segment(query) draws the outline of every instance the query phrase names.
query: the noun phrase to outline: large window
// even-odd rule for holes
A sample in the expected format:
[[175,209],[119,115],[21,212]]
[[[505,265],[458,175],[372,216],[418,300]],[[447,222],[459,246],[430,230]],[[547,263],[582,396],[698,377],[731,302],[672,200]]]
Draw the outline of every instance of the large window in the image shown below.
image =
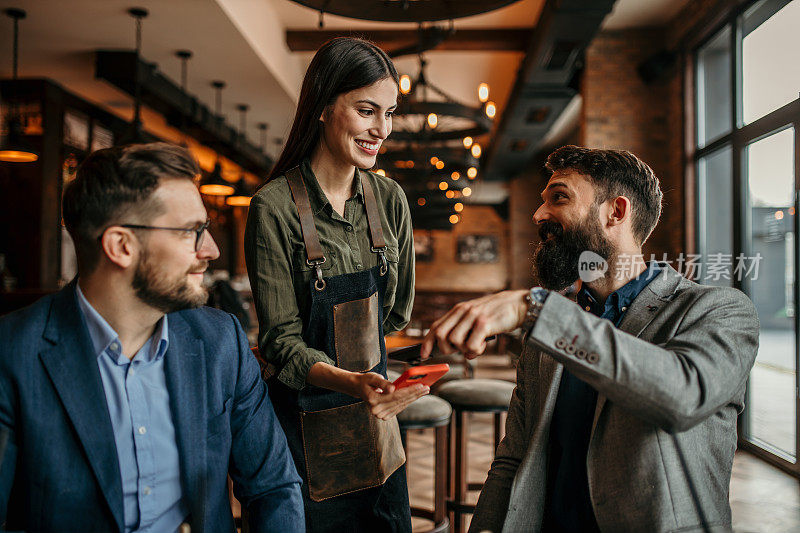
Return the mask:
[[704,283],[733,286],[745,291],[755,304],[761,324],[760,343],[757,359],[749,380],[746,407],[739,427],[742,444],[787,470],[800,474],[798,463],[798,356],[800,349],[797,306],[798,290],[795,277],[800,259],[798,240],[798,146],[797,132],[800,125],[800,63],[795,58],[800,47],[800,0],[761,0],[748,4],[698,48],[695,55],[696,132],[697,234],[698,253],[704,258],[729,257],[734,268],[730,279],[704,279]]

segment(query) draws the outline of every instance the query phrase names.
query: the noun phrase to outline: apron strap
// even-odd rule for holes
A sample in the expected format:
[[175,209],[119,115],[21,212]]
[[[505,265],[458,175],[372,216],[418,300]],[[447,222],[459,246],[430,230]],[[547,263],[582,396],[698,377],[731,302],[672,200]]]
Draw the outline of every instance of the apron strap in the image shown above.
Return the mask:
[[371,250],[379,255],[381,266],[380,272],[383,276],[388,270],[388,264],[385,257],[386,244],[384,238],[377,202],[371,185],[369,180],[368,173],[364,173],[361,180],[363,191],[365,207],[372,246]]
[[320,291],[324,289],[326,284],[322,277],[321,265],[326,261],[319,239],[307,191],[299,167],[295,167],[285,173],[298,212],[307,258],[306,263],[316,269],[316,275],[315,288]]

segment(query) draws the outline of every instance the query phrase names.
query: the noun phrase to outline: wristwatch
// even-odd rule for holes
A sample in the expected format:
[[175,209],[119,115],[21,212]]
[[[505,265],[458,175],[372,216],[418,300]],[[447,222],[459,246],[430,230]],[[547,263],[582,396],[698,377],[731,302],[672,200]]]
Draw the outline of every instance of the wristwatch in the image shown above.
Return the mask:
[[549,291],[541,287],[533,287],[525,297],[525,299],[528,304],[528,308],[521,327],[522,327],[526,340],[536,322],[543,307],[545,301],[549,294]]

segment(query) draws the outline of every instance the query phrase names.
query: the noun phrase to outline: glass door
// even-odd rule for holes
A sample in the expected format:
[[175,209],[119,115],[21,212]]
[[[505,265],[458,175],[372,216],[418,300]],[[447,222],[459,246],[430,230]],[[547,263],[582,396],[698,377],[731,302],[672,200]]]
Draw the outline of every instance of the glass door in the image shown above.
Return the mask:
[[745,409],[739,421],[740,446],[800,478],[800,464],[797,460],[800,437],[798,363],[800,351],[797,303],[800,297],[796,276],[800,265],[798,183],[800,142],[797,135],[800,119],[800,62],[788,60],[800,46],[800,0],[752,0],[746,2],[695,50],[695,148],[692,158],[696,165],[697,203],[697,250],[706,263],[718,258],[730,258],[731,278],[702,278],[702,284],[730,285],[743,291],[754,301],[760,320],[760,347],[748,384]]
[[795,166],[795,132],[792,126],[752,142],[744,147],[742,171],[745,176],[744,198],[749,228],[745,233],[743,247],[747,252],[747,265],[753,266],[742,286],[755,304],[760,320],[760,345],[755,365],[750,376],[744,437],[752,443],[791,463],[796,463],[797,450],[796,395],[797,373],[797,343],[795,285],[797,233]]

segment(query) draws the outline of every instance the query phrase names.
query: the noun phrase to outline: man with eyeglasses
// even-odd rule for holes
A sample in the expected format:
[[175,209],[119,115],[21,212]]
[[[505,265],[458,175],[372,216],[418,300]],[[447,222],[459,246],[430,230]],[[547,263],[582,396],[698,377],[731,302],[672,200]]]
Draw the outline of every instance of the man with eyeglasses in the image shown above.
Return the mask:
[[236,497],[248,511],[250,531],[305,531],[299,479],[244,332],[235,317],[203,306],[209,296],[201,281],[208,264],[220,254],[208,231],[207,213],[193,180],[200,170],[187,149],[162,143],[102,149],[90,155],[64,190],[63,218],[76,246],[79,276],[62,290],[0,320],[0,528],[30,531],[175,531],[185,523],[194,531],[235,531],[226,482],[230,473]]

